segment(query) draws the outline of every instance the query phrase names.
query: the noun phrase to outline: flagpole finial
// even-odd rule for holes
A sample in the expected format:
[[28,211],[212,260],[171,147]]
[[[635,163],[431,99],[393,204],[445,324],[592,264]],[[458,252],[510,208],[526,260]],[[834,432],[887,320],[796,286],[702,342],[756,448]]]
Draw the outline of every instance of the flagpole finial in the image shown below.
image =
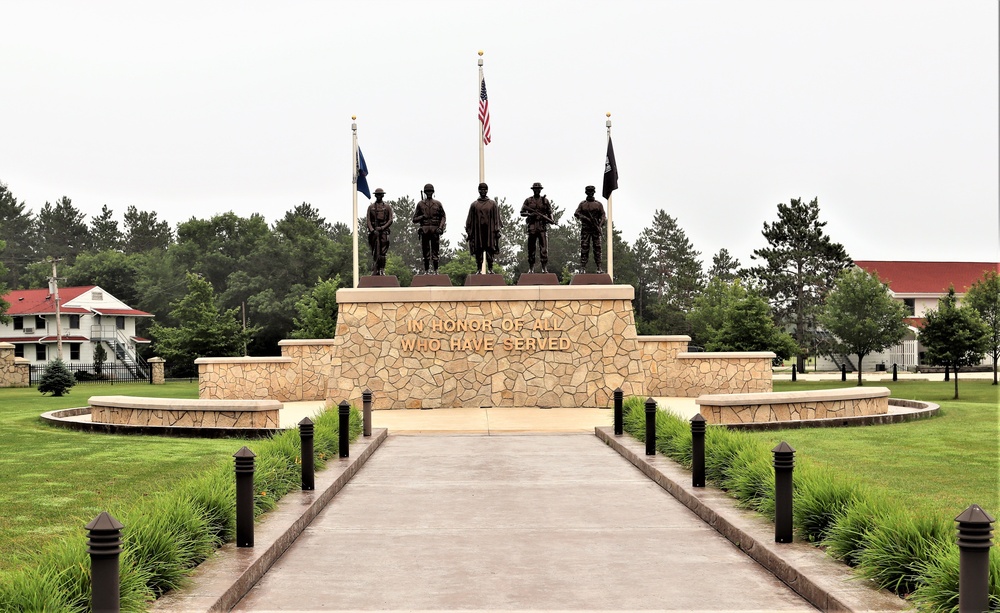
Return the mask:
[[482,57],[484,53],[484,51],[483,50],[479,50],[478,53],[479,56]]
[[610,131],[611,125],[611,121],[610,119],[611,113],[607,111],[606,116],[608,118],[606,121],[606,126]]
[[479,57],[478,62],[478,66],[481,67],[483,66],[483,61],[482,57],[484,52],[482,51],[484,50],[479,50],[478,53]]

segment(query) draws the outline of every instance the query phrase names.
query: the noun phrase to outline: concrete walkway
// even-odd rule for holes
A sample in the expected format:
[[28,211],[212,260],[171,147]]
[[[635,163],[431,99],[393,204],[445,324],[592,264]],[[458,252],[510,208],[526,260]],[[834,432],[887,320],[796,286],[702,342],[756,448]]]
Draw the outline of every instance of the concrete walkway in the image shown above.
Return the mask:
[[815,610],[808,604],[591,433],[490,436],[392,436],[296,540],[234,610],[526,610],[713,610],[742,611]]

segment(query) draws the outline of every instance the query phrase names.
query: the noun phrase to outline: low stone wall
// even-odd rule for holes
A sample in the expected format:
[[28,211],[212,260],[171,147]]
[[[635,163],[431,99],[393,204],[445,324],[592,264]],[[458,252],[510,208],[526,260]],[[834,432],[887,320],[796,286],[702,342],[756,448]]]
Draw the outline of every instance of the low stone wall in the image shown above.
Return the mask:
[[740,394],[769,392],[773,389],[771,361],[776,355],[772,352],[677,352],[672,362],[667,362],[666,373],[658,379],[657,393],[652,395],[693,398],[706,394]]
[[613,389],[620,387],[627,396],[644,393],[641,355],[635,332],[631,286],[569,286],[338,289],[338,325],[331,358],[329,400],[359,403],[365,387],[374,391],[374,408],[388,409],[487,406],[608,407]]
[[199,371],[199,398],[212,399],[274,399],[282,402],[324,400],[326,396],[333,339],[280,340],[281,357],[247,357],[201,358],[194,361]]
[[841,418],[884,414],[888,412],[889,389],[882,387],[810,391],[778,392],[759,394],[715,394],[699,396],[696,400],[701,414],[709,424],[734,424]]
[[15,346],[10,343],[0,343],[0,388],[27,387],[30,385],[30,363],[27,359],[15,357]]
[[684,335],[669,335],[667,336],[639,336],[638,340],[642,355],[642,364],[645,377],[646,396],[667,396],[672,394],[665,393],[672,389],[677,373],[676,363],[678,354],[687,352],[691,337]]
[[245,400],[233,401],[223,400],[177,399],[119,396],[92,396],[89,401],[92,422],[118,425],[217,428],[279,428],[279,414],[282,404],[272,400]]

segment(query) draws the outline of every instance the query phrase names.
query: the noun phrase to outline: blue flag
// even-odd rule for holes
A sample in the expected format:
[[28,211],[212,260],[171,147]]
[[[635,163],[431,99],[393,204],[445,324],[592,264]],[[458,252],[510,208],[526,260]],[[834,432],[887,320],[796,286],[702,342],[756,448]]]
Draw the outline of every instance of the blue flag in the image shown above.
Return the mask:
[[358,148],[357,173],[356,181],[357,187],[357,191],[363,194],[370,199],[371,197],[370,191],[367,180],[368,170],[362,153],[359,146]]

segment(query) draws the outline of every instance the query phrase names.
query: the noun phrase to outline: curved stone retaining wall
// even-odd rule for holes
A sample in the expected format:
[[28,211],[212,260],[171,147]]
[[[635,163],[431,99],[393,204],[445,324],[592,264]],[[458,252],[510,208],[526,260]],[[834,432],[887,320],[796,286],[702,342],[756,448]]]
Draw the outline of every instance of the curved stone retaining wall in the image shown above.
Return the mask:
[[92,396],[89,401],[92,422],[134,426],[162,426],[208,428],[279,428],[279,414],[282,404],[273,400],[224,400],[178,399],[120,396]]
[[888,413],[890,389],[882,387],[877,388],[821,390],[814,391],[778,392],[759,394],[713,394],[700,396],[696,399],[701,414],[709,424],[736,424],[804,420],[817,420],[876,415]]

